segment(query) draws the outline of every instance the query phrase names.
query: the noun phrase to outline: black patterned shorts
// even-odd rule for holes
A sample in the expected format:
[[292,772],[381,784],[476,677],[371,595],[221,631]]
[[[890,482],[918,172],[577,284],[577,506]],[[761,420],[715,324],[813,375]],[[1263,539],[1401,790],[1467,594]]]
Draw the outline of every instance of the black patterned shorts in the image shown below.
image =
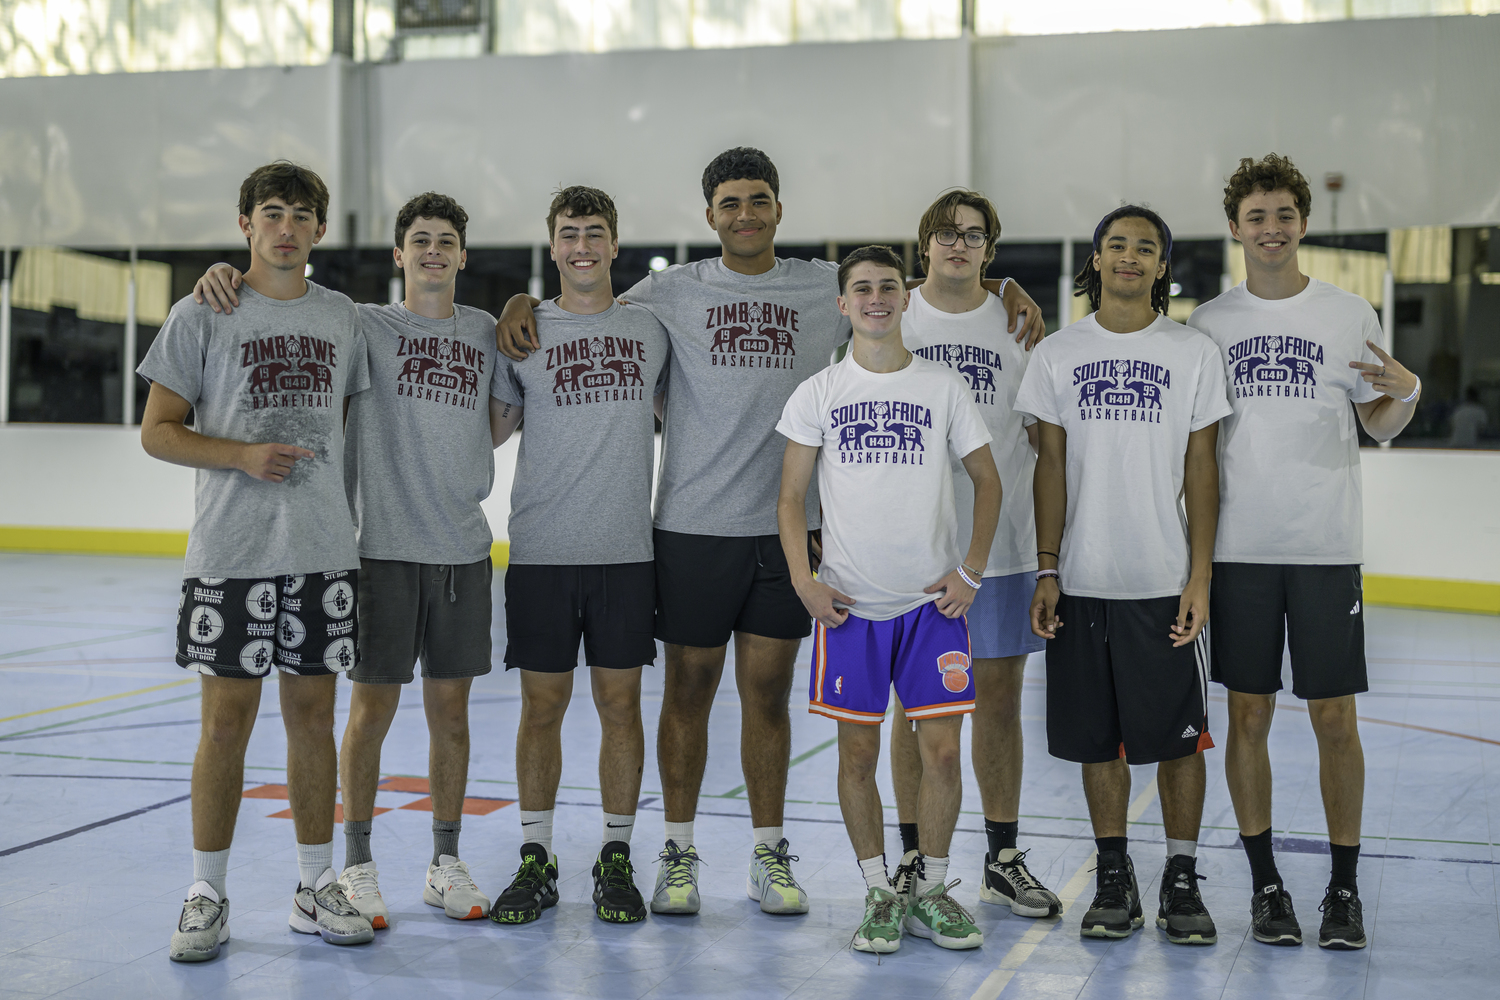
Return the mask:
[[268,674],[272,666],[304,677],[346,673],[356,664],[358,643],[358,570],[249,579],[185,578],[178,612],[176,660],[180,666],[210,676],[257,679]]

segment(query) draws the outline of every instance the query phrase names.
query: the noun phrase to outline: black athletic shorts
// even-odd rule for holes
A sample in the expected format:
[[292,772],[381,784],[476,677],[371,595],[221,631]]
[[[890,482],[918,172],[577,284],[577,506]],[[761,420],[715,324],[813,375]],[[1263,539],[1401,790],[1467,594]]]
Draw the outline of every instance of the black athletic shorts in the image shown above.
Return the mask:
[[390,560],[362,559],[358,585],[361,626],[359,663],[350,674],[353,681],[376,684],[403,684],[413,681],[415,663],[420,658],[425,678],[463,679],[491,672],[492,564],[488,556],[476,563],[456,565],[427,564]]
[[776,639],[802,639],[812,634],[812,619],[794,590],[779,535],[731,537],[688,534],[659,530],[654,531],[657,604],[656,637],[665,643],[708,648],[726,645],[734,631]]
[[183,667],[210,676],[258,680],[275,667],[304,677],[344,673],[356,666],[358,651],[358,570],[249,579],[188,578],[183,581],[177,623],[176,661]]
[[1055,611],[1064,624],[1046,646],[1048,752],[1061,759],[1083,763],[1101,763],[1123,757],[1133,766],[1183,758],[1214,746],[1207,729],[1207,637],[1203,633],[1191,644],[1175,648],[1169,636],[1181,603],[1177,596],[1136,600],[1106,600],[1062,595]]
[[1273,695],[1282,688],[1283,651],[1290,648],[1294,696],[1303,699],[1335,698],[1368,691],[1363,622],[1362,575],[1359,565],[1282,565],[1215,562],[1211,596],[1212,648],[1212,679],[1239,693]]
[[504,579],[507,638],[505,667],[556,673],[572,671],[577,664],[579,643],[582,639],[586,665],[619,669],[640,667],[654,662],[656,650],[653,634],[655,607],[655,574],[652,562],[600,565],[509,565]]

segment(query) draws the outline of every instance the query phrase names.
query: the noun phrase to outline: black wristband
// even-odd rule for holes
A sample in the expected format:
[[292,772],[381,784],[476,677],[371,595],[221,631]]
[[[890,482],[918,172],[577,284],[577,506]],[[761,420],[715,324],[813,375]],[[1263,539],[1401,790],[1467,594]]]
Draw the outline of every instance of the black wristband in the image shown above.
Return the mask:
[[1045,551],[1040,551],[1040,549],[1037,553],[1039,556],[1043,555],[1047,555],[1060,559],[1060,556],[1056,553]]

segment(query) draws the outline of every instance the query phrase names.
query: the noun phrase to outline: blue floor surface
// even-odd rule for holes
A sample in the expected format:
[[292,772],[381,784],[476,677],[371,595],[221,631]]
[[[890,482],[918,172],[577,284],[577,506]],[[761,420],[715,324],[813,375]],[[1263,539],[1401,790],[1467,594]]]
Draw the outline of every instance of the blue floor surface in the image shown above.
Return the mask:
[[[838,814],[833,723],[806,713],[807,655],[801,657],[793,700],[793,742],[786,829],[813,907],[806,917],[763,916],[743,891],[751,837],[738,754],[738,702],[728,673],[717,699],[696,839],[703,861],[701,914],[612,927],[593,918],[588,870],[600,841],[596,722],[585,683],[576,685],[556,824],[563,902],[536,923],[516,928],[450,920],[421,901],[432,820],[417,791],[381,791],[372,843],[394,924],[367,947],[339,948],[290,932],[286,921],[296,877],[294,834],[284,798],[244,798],[229,869],[233,938],[218,961],[192,967],[169,963],[165,951],[191,876],[188,777],[198,734],[198,681],[170,658],[181,563],[169,560],[0,554],[0,1000],[51,996],[85,998],[415,997],[887,998],[1102,997],[1476,997],[1500,995],[1500,933],[1496,881],[1500,852],[1500,618],[1372,608],[1367,615],[1372,690],[1359,700],[1368,773],[1360,883],[1371,947],[1358,953],[1260,946],[1248,936],[1249,879],[1222,773],[1222,750],[1211,751],[1199,868],[1220,941],[1211,948],[1172,947],[1150,924],[1164,844],[1151,768],[1136,768],[1132,851],[1147,899],[1148,927],[1125,942],[1080,940],[1076,907],[1058,920],[1033,921],[976,901],[984,843],[978,793],[970,780],[953,852],[957,897],[974,911],[987,939],[978,951],[949,953],[915,938],[881,962],[847,947],[860,914],[864,888]],[[1091,839],[1077,767],[1046,756],[1042,661],[1032,657],[1023,708],[1027,755],[1020,838],[1034,873],[1066,897],[1091,898]],[[1279,865],[1311,939],[1329,868],[1313,738],[1302,706],[1284,694],[1272,735]],[[519,683],[499,669],[474,684],[470,796],[505,801],[515,797],[513,752]],[[481,889],[494,896],[515,871],[520,832],[514,804],[465,818],[461,849]],[[424,777],[427,746],[420,685],[407,689],[382,757],[384,775]],[[267,690],[247,758],[246,791],[285,783],[285,744],[274,690]],[[649,748],[635,845],[639,882],[649,894],[663,827],[656,766]],[[661,685],[659,666],[645,671],[647,747],[652,749]],[[1222,693],[1212,702],[1211,729],[1223,739]],[[503,622],[496,616],[496,661],[503,652]],[[887,852],[894,862],[900,844],[891,828]],[[340,683],[340,729],[349,691]]]

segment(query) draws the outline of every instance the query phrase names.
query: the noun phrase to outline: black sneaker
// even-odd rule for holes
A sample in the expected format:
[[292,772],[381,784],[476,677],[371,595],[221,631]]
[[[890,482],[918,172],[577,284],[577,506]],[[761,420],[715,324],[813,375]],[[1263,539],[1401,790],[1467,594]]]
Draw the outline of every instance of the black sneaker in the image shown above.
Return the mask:
[[594,885],[593,899],[598,917],[606,922],[619,923],[639,922],[645,919],[647,912],[644,900],[633,880],[633,868],[629,858],[629,845],[623,842],[610,842],[604,846],[592,870]]
[[1210,945],[1216,943],[1216,928],[1204,905],[1196,883],[1207,878],[1196,873],[1194,858],[1182,855],[1174,855],[1167,860],[1161,885],[1159,910],[1156,922],[1158,928],[1165,931],[1168,941],[1175,944]]
[[537,920],[543,909],[556,905],[558,901],[558,870],[555,859],[549,859],[546,849],[535,843],[526,843],[520,849],[522,862],[509,887],[496,898],[489,911],[491,921],[503,924],[519,924]]
[[[1061,912],[1061,903],[1057,895],[1043,885],[1025,866],[1026,851],[1011,850],[995,855],[985,853],[984,879],[978,892],[982,902],[1004,905],[1017,915],[1036,918],[1053,917]],[[1008,853],[1009,860],[1000,860]]]
[[1361,902],[1356,891],[1329,886],[1320,908],[1324,914],[1319,933],[1319,945],[1323,948],[1338,950],[1356,950],[1366,947],[1367,941],[1363,924]]
[[1300,926],[1293,910],[1292,899],[1278,882],[1264,887],[1253,895],[1251,903],[1252,931],[1255,940],[1271,945],[1298,946],[1303,942]]
[[1083,936],[1107,938],[1126,938],[1144,922],[1138,887],[1130,856],[1114,851],[1099,853],[1096,866],[1097,886],[1096,894],[1082,921],[1081,932]]

